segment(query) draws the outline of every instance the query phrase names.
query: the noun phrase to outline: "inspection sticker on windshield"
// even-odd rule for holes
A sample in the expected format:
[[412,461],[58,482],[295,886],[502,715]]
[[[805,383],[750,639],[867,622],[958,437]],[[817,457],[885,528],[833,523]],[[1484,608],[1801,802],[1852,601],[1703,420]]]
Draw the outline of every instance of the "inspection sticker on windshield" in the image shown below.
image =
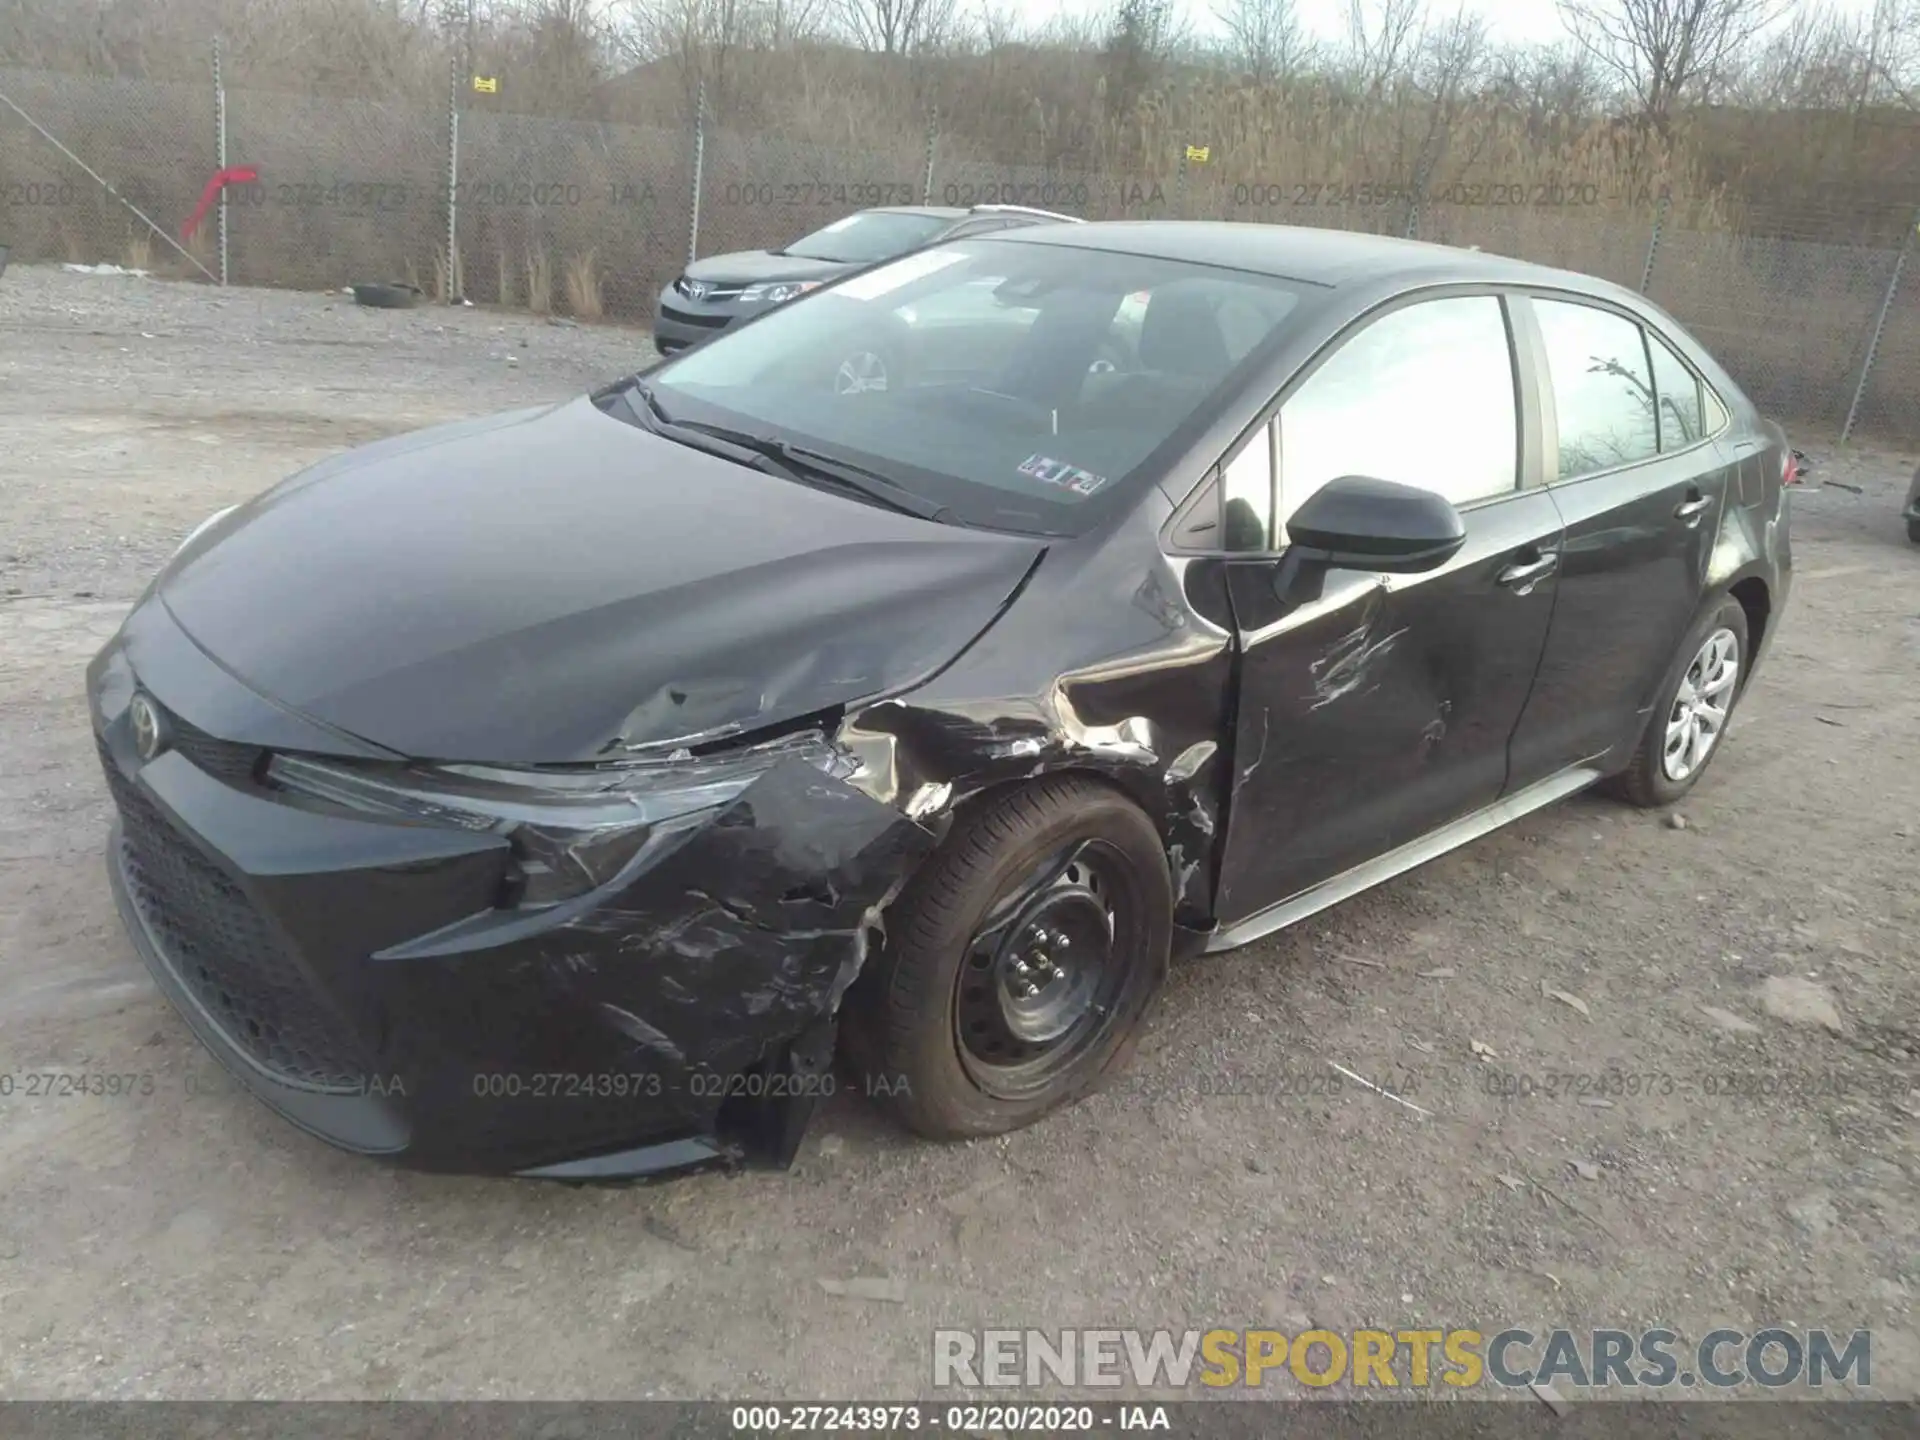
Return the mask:
[[1082,496],[1091,496],[1107,484],[1107,477],[1098,475],[1060,460],[1037,454],[1030,456],[1017,467],[1019,473],[1036,478],[1048,484],[1059,486]]

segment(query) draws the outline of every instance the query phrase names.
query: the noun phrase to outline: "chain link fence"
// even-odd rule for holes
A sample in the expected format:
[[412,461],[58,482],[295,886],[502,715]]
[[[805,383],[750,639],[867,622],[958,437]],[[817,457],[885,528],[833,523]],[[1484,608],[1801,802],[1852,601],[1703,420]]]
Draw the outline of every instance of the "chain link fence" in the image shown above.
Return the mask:
[[1422,183],[1378,177],[1228,181],[1221,151],[1199,144],[1122,169],[1068,153],[1043,164],[1009,164],[969,157],[929,110],[921,126],[838,146],[754,126],[696,91],[649,126],[514,114],[453,72],[412,98],[354,98],[255,90],[230,75],[222,87],[216,45],[205,87],[0,69],[0,241],[18,262],[112,263],[212,281],[325,290],[372,280],[411,283],[434,297],[592,318],[650,319],[657,294],[695,256],[780,247],[854,210],[878,204],[1021,204],[1092,218],[1198,218],[1309,225],[1409,236],[1489,250],[1601,276],[1647,293],[1709,345],[1763,409],[1797,424],[1920,442],[1920,276],[1914,273],[1920,210],[1868,216],[1782,203],[1742,230],[1690,228],[1656,193],[1602,194],[1595,186]]

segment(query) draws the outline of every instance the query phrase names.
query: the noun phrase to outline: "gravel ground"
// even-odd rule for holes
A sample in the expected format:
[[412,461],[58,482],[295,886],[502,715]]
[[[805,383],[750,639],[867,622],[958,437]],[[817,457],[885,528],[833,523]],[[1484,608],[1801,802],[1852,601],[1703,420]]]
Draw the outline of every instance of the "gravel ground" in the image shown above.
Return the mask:
[[[1920,711],[1920,558],[1896,518],[1912,457],[1798,441],[1817,467],[1796,505],[1797,593],[1727,749],[1675,820],[1584,797],[1553,807],[1255,947],[1178,969],[1126,1082],[1031,1130],[999,1141],[935,1147],[901,1137],[851,1095],[825,1109],[794,1169],[614,1190],[424,1177],[336,1154],[233,1091],[153,989],[120,930],[101,868],[108,807],[86,729],[81,671],[152,572],[199,518],[332,451],[404,428],[577,391],[648,354],[643,335],[468,311],[365,312],[338,297],[202,288],[17,268],[0,290],[0,1074],[107,1071],[152,1076],[152,1093],[125,1098],[0,1095],[0,1394],[24,1397],[905,1397],[930,1391],[929,1333],[937,1326],[1605,1327],[1872,1329],[1875,1392],[1920,1396],[1920,988],[1912,969]],[[1613,1071],[1644,1077],[1634,1094],[1501,1097],[1501,1082]],[[1330,1061],[1404,1088],[1431,1119],[1354,1085],[1327,1088]],[[889,1278],[886,1300],[831,1293],[822,1281]]]

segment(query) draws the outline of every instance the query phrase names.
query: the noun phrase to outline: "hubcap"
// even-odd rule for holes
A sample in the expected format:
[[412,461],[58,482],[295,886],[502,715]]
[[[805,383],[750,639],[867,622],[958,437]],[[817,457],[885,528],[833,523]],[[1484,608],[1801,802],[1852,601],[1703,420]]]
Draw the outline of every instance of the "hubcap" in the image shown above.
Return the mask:
[[1669,780],[1681,781],[1696,773],[1705,762],[1724,731],[1740,670],[1739,643],[1732,630],[1722,627],[1710,634],[1690,664],[1678,687],[1666,725],[1662,767]]
[[889,385],[884,359],[873,351],[863,350],[850,355],[839,364],[834,377],[834,388],[837,395],[849,395],[886,391]]
[[1128,991],[1133,970],[1125,953],[1133,896],[1117,855],[1102,842],[1085,842],[1041,866],[992,908],[968,947],[957,981],[954,1010],[956,1042],[964,1068],[980,1088],[1002,1098],[1018,1098],[1046,1086],[1096,1045]]

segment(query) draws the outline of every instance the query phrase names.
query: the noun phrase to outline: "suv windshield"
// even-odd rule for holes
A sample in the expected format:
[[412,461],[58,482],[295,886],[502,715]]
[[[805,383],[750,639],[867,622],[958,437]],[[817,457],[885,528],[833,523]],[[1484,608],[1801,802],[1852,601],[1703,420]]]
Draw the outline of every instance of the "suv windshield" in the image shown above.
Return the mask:
[[834,222],[792,244],[782,252],[789,256],[841,263],[867,263],[896,256],[927,241],[952,222],[950,217],[898,212],[872,211],[856,213]]
[[1079,534],[1205,425],[1238,366],[1273,337],[1301,296],[1300,282],[1157,258],[1018,241],[965,241],[917,252],[790,303],[741,328],[719,335],[649,375],[651,390],[666,418],[757,439],[780,439],[877,474],[964,524],[1044,534]]

